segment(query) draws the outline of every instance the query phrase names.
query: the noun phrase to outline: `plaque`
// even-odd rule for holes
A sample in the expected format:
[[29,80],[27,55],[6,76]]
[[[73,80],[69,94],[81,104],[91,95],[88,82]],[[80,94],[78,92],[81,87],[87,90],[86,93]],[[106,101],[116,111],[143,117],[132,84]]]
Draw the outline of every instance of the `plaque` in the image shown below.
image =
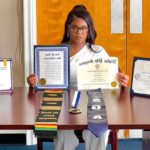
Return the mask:
[[144,58],[138,57],[134,57],[133,62],[132,73],[131,86],[130,91],[131,95],[148,96],[150,96],[150,58]]
[[12,59],[10,58],[11,59],[5,58],[7,59],[0,59],[0,92],[13,92],[13,86],[12,71]]
[[56,89],[70,89],[70,64],[69,45],[65,45],[45,46],[40,46],[36,45],[35,47],[34,45],[34,72],[37,76],[38,80],[37,84],[35,85],[35,89],[37,90]]

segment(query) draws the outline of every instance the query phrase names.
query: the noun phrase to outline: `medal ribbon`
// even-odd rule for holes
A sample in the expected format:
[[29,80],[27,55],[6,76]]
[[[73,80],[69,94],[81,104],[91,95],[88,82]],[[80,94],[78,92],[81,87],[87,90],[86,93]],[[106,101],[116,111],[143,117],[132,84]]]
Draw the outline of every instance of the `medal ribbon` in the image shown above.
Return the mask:
[[75,108],[77,108],[80,97],[81,92],[79,91],[75,91],[74,98],[73,99],[72,106]]

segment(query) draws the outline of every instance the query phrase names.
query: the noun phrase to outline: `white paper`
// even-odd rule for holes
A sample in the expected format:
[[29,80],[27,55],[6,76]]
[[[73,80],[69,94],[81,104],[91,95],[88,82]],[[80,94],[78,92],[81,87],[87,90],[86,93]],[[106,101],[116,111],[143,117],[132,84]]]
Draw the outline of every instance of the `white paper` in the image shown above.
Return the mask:
[[10,61],[7,61],[7,66],[4,66],[4,62],[2,61],[0,61],[0,90],[9,90],[11,87],[11,72]]
[[64,60],[64,53],[61,51],[40,51],[39,54],[39,58],[40,60],[39,65],[40,69],[39,73],[40,79],[42,78],[46,79],[46,84],[44,85],[55,85],[60,84],[58,85],[64,84],[64,68],[63,64]]
[[87,60],[83,60],[78,63],[77,75],[78,85],[78,90],[85,90],[101,88],[102,89],[110,89],[119,88],[118,83],[116,76],[116,75],[118,71],[118,58],[114,57],[110,57],[108,58],[98,58]]
[[146,94],[150,94],[150,61],[142,60],[138,60],[135,62],[134,69],[132,84],[132,90],[135,92],[133,93]]

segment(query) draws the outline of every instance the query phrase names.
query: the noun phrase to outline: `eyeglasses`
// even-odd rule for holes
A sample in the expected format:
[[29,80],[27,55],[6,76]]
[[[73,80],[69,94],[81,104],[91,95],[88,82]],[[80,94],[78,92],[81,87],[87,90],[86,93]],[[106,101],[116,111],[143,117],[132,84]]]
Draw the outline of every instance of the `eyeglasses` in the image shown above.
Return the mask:
[[72,30],[70,31],[77,32],[78,32],[79,29],[82,33],[87,33],[88,29],[88,27],[83,27],[79,28],[75,26],[72,26],[68,25],[68,27]]

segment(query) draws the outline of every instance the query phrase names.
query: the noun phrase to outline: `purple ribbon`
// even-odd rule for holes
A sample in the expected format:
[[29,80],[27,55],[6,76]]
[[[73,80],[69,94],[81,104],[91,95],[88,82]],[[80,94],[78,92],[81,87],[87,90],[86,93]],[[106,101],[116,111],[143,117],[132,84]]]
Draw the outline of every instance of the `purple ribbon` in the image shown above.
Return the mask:
[[97,89],[95,90],[89,91],[87,92],[88,96],[88,100],[87,113],[88,126],[88,130],[89,130],[97,137],[98,137],[108,130],[107,116],[106,111],[105,104],[103,100],[103,95],[102,97],[101,89]]

